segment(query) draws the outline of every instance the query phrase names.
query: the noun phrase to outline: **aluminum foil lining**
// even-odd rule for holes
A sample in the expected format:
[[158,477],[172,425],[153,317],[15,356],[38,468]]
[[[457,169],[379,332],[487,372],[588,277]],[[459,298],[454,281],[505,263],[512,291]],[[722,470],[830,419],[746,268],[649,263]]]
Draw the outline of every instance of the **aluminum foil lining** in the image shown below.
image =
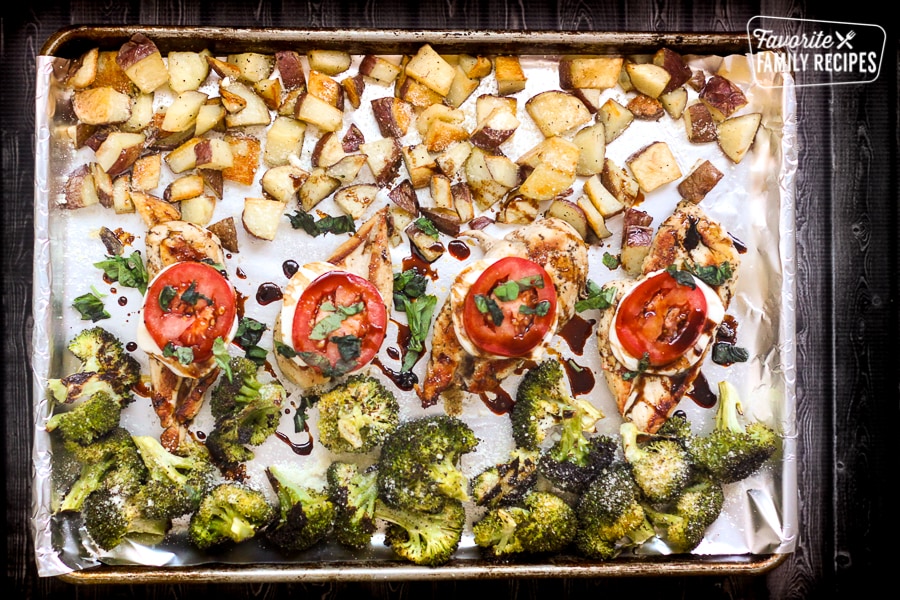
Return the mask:
[[[795,549],[797,532],[797,435],[795,413],[795,293],[794,214],[797,161],[796,108],[792,77],[787,73],[774,73],[768,82],[752,78],[747,55],[688,56],[692,68],[725,75],[743,87],[751,103],[744,110],[762,112],[762,125],[750,154],[738,165],[731,164],[716,145],[687,143],[682,121],[665,116],[657,122],[635,121],[621,138],[608,145],[606,154],[618,164],[640,147],[656,139],[669,143],[684,174],[700,159],[708,159],[726,175],[700,206],[747,246],[730,311],[739,323],[738,344],[748,349],[751,360],[724,368],[707,360],[702,371],[711,383],[726,379],[739,389],[749,418],[762,420],[783,433],[783,450],[767,467],[745,480],[727,486],[725,510],[693,554],[715,557],[790,553]],[[51,506],[60,489],[54,475],[53,446],[43,426],[51,411],[45,395],[47,379],[70,373],[74,365],[65,348],[71,336],[90,325],[70,307],[74,298],[94,289],[102,294],[112,318],[98,323],[127,341],[134,341],[141,298],[136,290],[107,285],[93,263],[103,259],[106,251],[97,233],[104,226],[134,234],[133,249],[143,249],[146,226],[136,214],[117,214],[98,205],[76,211],[60,208],[67,173],[91,159],[90,149],[74,150],[65,133],[65,117],[57,112],[66,93],[54,73],[66,65],[52,56],[37,58],[36,127],[33,382],[35,440],[32,521],[37,565],[40,576],[63,575],[103,564],[167,567],[209,565],[214,559],[190,547],[185,538],[186,522],[176,522],[168,540],[153,548],[127,542],[109,553],[94,547],[75,521],[54,516]],[[285,217],[274,242],[256,240],[240,230],[240,252],[229,255],[227,263],[235,286],[246,299],[245,314],[272,326],[281,303],[263,305],[256,301],[257,286],[268,281],[282,287],[287,280],[281,265],[289,259],[302,263],[324,259],[345,236],[311,237],[292,228]],[[370,550],[356,555],[329,543],[290,558],[248,542],[214,557],[216,564],[323,566],[340,561],[373,561],[376,566],[393,558],[377,534]],[[463,470],[470,475],[505,458],[513,444],[507,416],[494,414],[478,396],[465,397],[461,414],[482,440],[477,451],[463,458]],[[285,464],[304,471],[314,481],[321,481],[332,456],[313,439],[313,452],[301,457],[275,436],[254,450],[256,458],[248,464],[249,482],[273,497],[262,470],[269,464]],[[597,380],[588,397],[606,414],[600,429],[614,434],[622,420],[604,383],[593,334],[580,355],[561,339],[554,339],[550,350],[592,372]],[[520,109],[535,92],[558,87],[555,56],[522,56],[528,84],[518,96]],[[602,265],[603,253],[618,254],[622,225],[620,216],[607,222],[613,235],[590,249],[590,278],[600,284],[623,275]],[[157,435],[162,431],[148,398],[141,397],[124,411],[122,424],[134,434]],[[232,214],[239,220],[244,197],[262,195],[258,180],[265,168],[260,168],[252,187],[228,183],[212,221]],[[429,286],[442,303],[457,272],[482,252],[475,246],[466,262],[447,253],[433,265],[440,278]],[[679,199],[674,182],[650,193],[639,208],[653,215],[655,227],[671,213]],[[512,140],[501,148],[515,159],[543,138],[526,116]],[[444,411],[440,404],[423,410],[415,394],[394,388],[406,418]],[[713,412],[685,399],[680,405],[698,430],[711,429]],[[346,122],[379,136],[371,110],[347,110]],[[480,558],[469,528],[455,557],[463,560]],[[390,331],[379,357],[384,364],[399,369],[399,362],[386,354],[387,347],[396,346],[396,331]],[[642,545],[637,555],[665,555],[671,552],[661,541]],[[196,432],[209,432],[213,421],[205,408],[190,428]],[[297,444],[308,440],[293,432],[292,415],[285,415],[280,428]],[[395,271],[411,251],[405,242],[394,248]],[[470,97],[496,92],[495,84],[489,76]],[[362,102],[393,91],[371,83]],[[332,215],[342,214],[329,198],[317,207]],[[307,135],[302,157],[306,161],[318,135]],[[494,224],[487,231],[501,236],[515,226]],[[625,103],[626,95],[617,87],[603,93]],[[165,173],[155,193],[161,193],[173,176]],[[472,99],[462,106],[473,126]],[[295,401],[303,393],[284,382]],[[421,378],[428,355],[414,368]],[[401,143],[414,143],[418,134],[412,131]],[[580,195],[580,180],[572,189],[575,199]],[[508,390],[515,390],[515,378],[503,385]],[[261,344],[271,348],[270,330]],[[313,408],[309,414],[313,433],[316,415]],[[166,102],[165,92],[157,92],[157,102]],[[247,132],[264,137],[264,127]],[[146,368],[146,356],[134,353]],[[470,508],[470,521],[479,514]],[[385,378],[373,367],[371,374]]]

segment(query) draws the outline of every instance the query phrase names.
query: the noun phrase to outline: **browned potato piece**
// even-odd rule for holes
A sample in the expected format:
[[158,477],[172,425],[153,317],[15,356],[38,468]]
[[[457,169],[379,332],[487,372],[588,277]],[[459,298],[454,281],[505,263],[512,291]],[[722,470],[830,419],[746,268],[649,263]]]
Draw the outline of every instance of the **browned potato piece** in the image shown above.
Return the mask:
[[[402,76],[396,80],[396,97],[409,103],[417,109],[423,109],[435,104],[439,104],[444,102],[445,98],[438,93],[412,78]],[[456,105],[447,101],[447,106],[456,106]]]
[[443,174],[452,177],[456,175],[463,166],[468,156],[472,149],[473,145],[466,141],[461,141],[452,144],[440,153],[435,159],[436,164]]
[[601,183],[614,197],[625,205],[629,207],[639,201],[643,196],[638,182],[626,170],[615,163],[611,159],[607,158],[604,164],[604,168],[600,174],[600,179]]
[[433,222],[437,229],[441,232],[452,237],[458,236],[461,226],[461,220],[455,209],[445,207],[423,208],[420,209],[421,214]]
[[683,199],[688,200],[696,204],[700,202],[715,186],[723,178],[723,173],[716,168],[709,160],[703,160],[694,168],[692,172],[679,183],[677,189]]
[[470,142],[476,146],[489,150],[497,148],[512,137],[520,123],[514,112],[504,107],[497,107],[483,120],[479,124],[470,136]]
[[371,102],[374,115],[383,136],[396,138],[403,137],[407,132],[415,116],[415,109],[412,104],[402,99],[388,96],[375,99]]
[[442,256],[445,251],[445,248],[438,238],[433,236],[418,225],[418,218],[410,222],[405,231],[409,239],[414,246],[421,257],[428,262],[433,262]]
[[599,176],[593,175],[584,181],[583,191],[604,219],[609,218],[624,211],[626,205],[613,196],[602,184]]
[[727,157],[735,163],[741,162],[755,140],[761,121],[761,113],[751,113],[727,119],[717,126],[717,138],[718,144]]
[[142,191],[148,191],[156,188],[159,184],[162,171],[162,159],[160,154],[147,154],[137,159],[132,166],[132,188]]
[[230,167],[234,164],[234,160],[233,148],[227,140],[218,138],[208,138],[206,139],[201,139],[197,144],[193,145],[193,149],[195,157],[195,166],[199,168],[223,170]]
[[327,75],[318,71],[310,70],[307,82],[307,92],[340,110],[343,110],[343,88],[339,82]]
[[227,251],[235,253],[239,253],[239,247],[236,228],[234,224],[234,218],[229,216],[217,222],[207,225],[207,229],[216,235],[219,239],[223,248]]
[[96,185],[90,165],[84,164],[77,167],[70,173],[66,179],[64,194],[65,202],[63,206],[68,209],[79,209],[98,204],[99,198]]
[[88,50],[72,63],[69,68],[65,82],[68,86],[74,89],[83,89],[93,84],[97,75],[99,59],[99,48],[95,47]]
[[397,176],[402,159],[402,150],[396,138],[389,137],[361,144],[360,149],[365,156],[377,184],[383,187],[389,185],[393,179]]
[[318,139],[311,154],[311,163],[313,167],[329,167],[343,158],[346,154],[343,148],[342,141],[336,132],[327,132]]
[[[260,125],[269,125],[272,119],[270,111],[264,100],[252,88],[245,84],[237,81],[232,81],[226,85],[220,83],[220,93],[227,111],[225,122],[227,127],[232,128]],[[229,109],[228,100],[234,102],[233,109]]]
[[520,59],[516,56],[496,56],[494,59],[494,72],[498,87],[498,94],[505,96],[522,91],[525,87],[527,79],[521,66]]
[[538,201],[548,200],[560,194],[570,187],[575,180],[580,153],[579,146],[559,136],[555,136],[546,139],[524,154],[518,159],[517,164],[530,167],[532,170],[518,188],[518,194]]
[[[230,147],[233,159],[232,164],[222,170],[224,179],[248,186],[252,184],[260,164],[261,146],[260,140],[254,136],[242,134],[229,134],[224,138]],[[205,166],[198,161],[198,167]]]
[[286,164],[291,156],[299,156],[305,138],[306,124],[291,117],[280,115],[276,118],[266,134],[266,141],[263,159],[268,166],[277,166]]
[[166,109],[165,116],[161,127],[163,131],[172,132],[180,132],[185,131],[194,126],[202,106],[204,106],[208,98],[207,94],[198,91],[188,90],[179,94]]
[[577,175],[590,176],[602,171],[605,160],[605,127],[600,121],[578,131],[573,138],[573,142],[579,149],[579,156],[576,171]]
[[560,198],[552,200],[546,212],[546,217],[551,217],[558,218],[570,224],[579,234],[583,239],[587,239],[589,225],[584,210],[577,204],[569,200]]
[[665,184],[680,179],[682,173],[672,152],[666,142],[656,141],[642,148],[630,156],[626,162],[643,191],[647,193],[656,189]]
[[141,133],[111,132],[97,149],[94,157],[106,173],[113,177],[129,169],[144,151],[145,136]]
[[416,189],[423,188],[429,184],[433,175],[437,170],[437,163],[424,144],[415,144],[417,145],[406,146],[402,148],[404,162],[412,184]]
[[351,64],[351,56],[348,52],[337,50],[311,50],[307,52],[308,62],[311,70],[316,70],[331,76],[337,75],[348,70]]
[[132,201],[135,207],[136,211],[142,218],[148,229],[165,222],[181,220],[181,213],[178,207],[148,193],[132,189],[130,195]]
[[604,127],[606,142],[608,144],[620,136],[634,120],[634,115],[630,110],[610,97],[601,107],[597,114],[597,121],[603,123]]
[[177,202],[202,195],[205,189],[205,183],[202,177],[197,174],[190,174],[175,179],[165,188],[163,195],[163,199],[169,202]]
[[172,51],[167,54],[167,66],[169,78],[169,86],[174,92],[179,93],[190,90],[197,90],[207,79],[210,69],[209,63],[205,57],[211,54],[207,49],[200,52],[186,51]]
[[549,90],[535,95],[526,102],[525,108],[543,135],[547,137],[562,135],[586,124],[591,120],[591,113],[580,99],[570,93],[557,90]]
[[168,82],[169,72],[159,50],[153,41],[142,33],[135,33],[130,39],[121,46],[116,55],[116,61],[131,81],[144,93],[151,93]]
[[367,161],[366,155],[362,154],[354,154],[345,156],[330,166],[326,167],[326,172],[329,176],[337,179],[343,184],[348,184],[355,180]]
[[626,108],[633,114],[635,118],[642,120],[655,121],[659,120],[665,113],[662,103],[659,99],[650,97],[644,94],[638,94],[629,101]]
[[633,275],[641,274],[644,260],[649,253],[650,247],[653,239],[652,218],[648,213],[632,208],[627,208],[624,217],[622,247],[620,257],[621,265],[625,271]]
[[714,119],[721,121],[729,117],[741,108],[747,105],[748,101],[743,91],[735,84],[726,78],[719,75],[714,75],[708,79],[699,94],[699,98],[708,108]]
[[681,117],[687,104],[688,98],[688,94],[685,87],[681,86],[660,96],[659,100],[666,111],[672,118],[677,119]]
[[683,115],[687,139],[693,143],[704,143],[713,142],[717,139],[716,125],[714,120],[706,105],[701,102],[696,102],[687,107]]
[[336,131],[340,130],[343,124],[343,112],[327,102],[308,93],[303,93],[298,96],[295,106],[295,116],[296,118],[314,125],[325,131]]
[[262,176],[260,181],[263,191],[274,199],[286,204],[296,198],[301,187],[309,177],[309,173],[301,168],[292,164],[285,164],[268,169]]
[[253,89],[260,97],[269,110],[279,110],[283,99],[283,88],[280,80],[276,78],[267,78],[259,81],[253,84]]
[[692,75],[691,71],[680,54],[668,48],[661,48],[653,55],[653,64],[654,64],[666,70],[670,76],[669,82],[663,90],[663,94],[670,92],[686,83]]
[[539,213],[540,207],[539,201],[519,194],[514,194],[503,201],[496,217],[497,222],[502,223],[520,225],[526,225],[533,222]]
[[470,188],[467,183],[463,181],[455,182],[451,187],[451,193],[456,211],[459,216],[461,223],[466,223],[470,221],[474,218],[474,205]]
[[631,83],[637,91],[653,98],[657,98],[666,91],[671,77],[669,73],[662,67],[649,63],[629,63],[624,64]]
[[284,89],[288,91],[306,89],[306,79],[303,67],[301,55],[298,52],[289,50],[275,52],[275,64],[278,70],[282,83]]
[[580,88],[588,88],[601,90],[611,88],[615,86],[624,61],[623,57],[584,57],[578,56],[576,57],[564,57],[559,64],[559,79],[560,87],[565,90],[572,90]]
[[381,188],[372,184],[355,184],[338,189],[334,199],[336,204],[347,214],[355,220],[362,218],[369,206],[371,206]]
[[284,213],[285,205],[278,201],[264,198],[246,197],[242,214],[242,223],[246,231],[256,238],[269,241],[274,240]]
[[359,67],[359,73],[374,80],[381,85],[389,85],[395,81],[402,71],[401,67],[380,56],[370,54],[365,56],[362,60]]
[[507,157],[500,155],[492,155],[477,147],[473,147],[464,165],[466,179],[475,202],[480,210],[486,210],[504,196],[510,190],[517,185],[519,177],[518,166]]
[[252,84],[266,79],[273,73],[275,65],[275,59],[274,55],[257,52],[243,52],[241,53],[231,54],[227,56],[227,62],[236,65],[240,72],[239,78],[243,81]]
[[217,201],[215,197],[208,195],[201,195],[194,197],[185,199],[180,202],[181,220],[196,224],[196,225],[205,226],[210,222],[214,213]]
[[414,188],[410,180],[404,179],[388,192],[389,198],[404,212],[414,217],[418,215],[419,211],[419,206],[418,197]]
[[590,199],[585,195],[581,195],[575,203],[582,210],[586,220],[590,227],[590,230],[600,239],[609,238],[612,234],[606,225],[605,219]]
[[132,102],[129,96],[118,91],[111,87],[103,86],[78,91],[73,95],[72,106],[78,120],[85,124],[92,125],[100,125],[122,123],[130,118],[132,111]]
[[457,108],[465,102],[478,87],[481,79],[467,76],[463,68],[458,63],[455,67],[455,76],[451,85],[450,89],[444,99],[444,102],[449,106]]
[[442,96],[446,96],[449,92],[456,74],[456,69],[445,60],[428,44],[424,44],[410,60],[405,69],[406,75],[414,79]]
[[302,210],[308,212],[323,200],[334,192],[340,187],[341,183],[339,179],[329,176],[324,168],[320,167],[314,169],[306,180],[301,186],[299,190],[299,198]]

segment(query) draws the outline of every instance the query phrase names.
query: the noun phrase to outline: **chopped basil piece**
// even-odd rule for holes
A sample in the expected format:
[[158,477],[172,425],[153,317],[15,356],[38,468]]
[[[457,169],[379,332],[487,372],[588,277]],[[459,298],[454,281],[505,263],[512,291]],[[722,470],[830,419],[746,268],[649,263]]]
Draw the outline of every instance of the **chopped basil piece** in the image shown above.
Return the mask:
[[264,364],[267,352],[266,350],[258,346],[263,334],[267,329],[266,325],[254,319],[245,317],[240,320],[234,340],[235,344],[245,350],[245,356],[260,365]]
[[476,294],[474,299],[477,309],[484,314],[490,314],[492,321],[495,326],[500,326],[504,319],[503,312],[492,298],[481,294]]
[[432,221],[426,217],[418,217],[415,222],[416,227],[427,235],[435,239],[439,239],[439,231]]
[[602,264],[611,270],[618,268],[620,261],[619,257],[608,252],[604,252],[602,259]]
[[112,318],[106,309],[99,294],[92,292],[80,296],[74,299],[72,305],[80,314],[82,320],[90,320],[94,322],[105,319]]
[[117,281],[120,285],[138,289],[143,295],[146,291],[149,277],[139,251],[135,251],[128,256],[107,256],[106,260],[94,263],[95,267],[102,269],[106,278],[112,281]]
[[437,302],[437,297],[433,295],[425,295],[414,300],[404,299],[404,306],[410,331],[410,337],[401,368],[402,373],[412,369],[424,348],[424,342],[428,334],[432,318]]
[[402,305],[402,301],[398,300],[398,295],[402,294],[409,298],[417,298],[424,294],[426,290],[428,282],[428,278],[417,271],[414,267],[401,272],[395,273],[393,279],[393,289],[395,297],[395,301],[399,309]]
[[730,263],[726,261],[720,265],[701,266],[694,264],[688,266],[688,270],[699,279],[708,285],[713,286],[721,286],[732,277],[733,271]]
[[673,279],[680,285],[696,289],[696,283],[693,276],[690,272],[678,269],[673,265],[669,265],[666,270]]
[[209,305],[213,305],[215,303],[210,299],[197,291],[197,281],[192,281],[186,290],[181,295],[181,300],[189,305],[193,306],[201,299],[206,300]]
[[510,280],[497,286],[493,291],[494,295],[501,301],[510,301],[514,300],[518,297],[520,289],[518,284],[514,281]]
[[351,233],[355,231],[355,225],[353,219],[348,215],[344,215],[337,217],[327,216],[323,217],[317,221],[312,215],[301,210],[299,210],[292,214],[287,215],[294,229],[302,229],[308,234],[314,237],[329,233],[336,234],[347,233]]
[[353,335],[347,335],[343,336],[334,336],[329,339],[337,345],[340,355],[342,360],[349,362],[354,362],[359,358],[361,349],[361,339]]
[[299,401],[294,414],[294,421],[295,433],[302,433],[306,431],[307,410],[315,404],[319,399],[318,395],[313,394],[302,396]]
[[218,263],[207,257],[200,260],[200,262],[211,266],[222,273],[224,276],[226,270],[224,265],[222,263]]
[[327,338],[330,333],[338,329],[343,321],[349,316],[355,315],[364,309],[364,304],[360,302],[347,306],[335,306],[327,301],[319,307],[324,310],[334,310],[333,314],[326,317],[317,322],[309,336],[311,340],[323,340]]
[[749,358],[749,352],[744,348],[725,342],[718,342],[713,345],[712,352],[712,360],[717,364],[726,366],[738,362],[746,362]]
[[175,346],[171,341],[163,347],[163,356],[168,357],[175,357],[181,365],[188,365],[192,363],[194,358],[193,354],[193,350],[189,347]]
[[158,299],[159,305],[164,312],[168,312],[171,302],[175,299],[176,295],[176,291],[174,287],[166,285],[160,292]]
[[290,346],[281,342],[276,341],[274,346],[276,353],[284,357],[289,359],[297,356],[297,352]]
[[519,310],[521,314],[531,315],[532,314],[539,316],[545,316],[548,314],[550,307],[550,301],[544,300],[537,303],[533,308],[526,305],[520,305]]
[[624,380],[629,381],[634,378],[641,374],[649,368],[649,353],[645,352],[642,356],[638,363],[637,370],[633,371],[628,371],[622,375]]
[[604,309],[610,307],[614,301],[617,290],[615,287],[611,287],[605,286],[601,288],[600,286],[591,280],[588,280],[586,287],[587,297],[576,302],[575,306],[576,312],[581,312],[593,309]]

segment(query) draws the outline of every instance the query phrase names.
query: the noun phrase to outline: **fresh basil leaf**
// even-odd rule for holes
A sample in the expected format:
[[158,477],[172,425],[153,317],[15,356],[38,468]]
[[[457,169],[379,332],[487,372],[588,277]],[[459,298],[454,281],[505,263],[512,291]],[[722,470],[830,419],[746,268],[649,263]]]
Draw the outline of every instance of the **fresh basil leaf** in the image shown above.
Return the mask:
[[680,285],[696,289],[696,283],[693,276],[690,272],[678,269],[673,265],[669,265],[666,270],[673,279]]
[[363,302],[358,302],[351,305],[343,306],[338,306],[337,311],[341,313],[345,317],[352,316],[359,313],[363,310],[365,306]]
[[620,261],[619,257],[608,252],[604,252],[602,259],[602,264],[611,270],[618,268]]
[[217,270],[224,273],[226,269],[224,264],[213,261],[212,259],[207,257],[208,258],[201,258],[200,262],[211,266]]
[[194,306],[201,299],[205,300],[209,305],[213,305],[215,303],[211,299],[202,294],[197,291],[197,281],[192,281],[186,290],[181,295],[181,300],[187,304]]
[[424,295],[414,300],[404,299],[404,309],[407,315],[407,319],[410,332],[410,338],[405,353],[401,368],[401,372],[409,371],[415,364],[424,348],[424,342],[427,337],[438,298],[433,295]]
[[307,413],[308,409],[312,407],[319,400],[319,396],[314,394],[309,394],[301,397],[295,410],[294,417],[294,421],[295,433],[302,433],[306,431]]
[[519,310],[521,314],[542,316],[546,316],[548,314],[550,307],[550,301],[544,300],[539,302],[533,307],[525,305],[520,305]]
[[428,278],[421,274],[416,269],[412,268],[394,274],[394,284],[393,288],[395,293],[401,293],[410,298],[416,298],[425,293],[428,282]]
[[95,293],[87,293],[74,299],[72,305],[80,314],[82,320],[90,320],[94,322],[105,319],[112,318],[106,309],[101,298]]
[[717,364],[725,366],[739,362],[746,362],[749,358],[749,353],[745,348],[724,342],[718,342],[713,345],[712,352],[712,360]]
[[230,383],[233,377],[230,365],[230,356],[228,350],[228,346],[222,337],[217,337],[214,341],[212,349],[215,361],[224,372]]
[[252,346],[245,348],[245,356],[257,364],[261,366],[265,364],[267,356],[267,352],[266,349],[259,346]]
[[112,281],[117,281],[120,285],[138,289],[142,294],[146,292],[149,276],[139,251],[135,251],[128,256],[107,256],[106,260],[94,263],[95,267],[102,269],[106,278]]
[[516,282],[520,289],[521,290],[530,288],[543,289],[545,284],[544,279],[542,275],[531,275],[520,279]]
[[617,290],[615,287],[607,286],[601,287],[591,280],[588,280],[586,287],[587,297],[576,302],[575,306],[576,312],[581,312],[593,309],[604,309],[610,307],[614,301]]
[[308,234],[314,237],[319,235],[319,233],[314,217],[308,213],[298,209],[294,214],[287,214],[293,229],[303,229]]

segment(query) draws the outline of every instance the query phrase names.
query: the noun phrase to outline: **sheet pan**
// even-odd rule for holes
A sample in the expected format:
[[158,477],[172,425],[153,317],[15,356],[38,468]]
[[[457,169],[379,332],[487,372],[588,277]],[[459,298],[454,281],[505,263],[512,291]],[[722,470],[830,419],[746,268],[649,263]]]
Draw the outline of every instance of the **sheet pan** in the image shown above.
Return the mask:
[[[41,576],[58,576],[75,583],[306,581],[523,577],[587,577],[606,576],[762,573],[776,566],[794,548],[797,529],[794,394],[794,296],[793,215],[796,162],[796,109],[790,74],[775,74],[777,81],[755,82],[746,68],[747,38],[737,34],[697,34],[319,30],[74,27],[60,31],[46,43],[38,59],[35,193],[34,400],[35,427],[33,509],[36,558]],[[763,129],[748,160],[729,171],[708,212],[728,224],[730,231],[754,250],[740,282],[735,309],[741,313],[741,341],[755,356],[750,362],[709,376],[730,378],[748,395],[766,396],[753,404],[754,415],[780,428],[785,444],[776,466],[730,489],[725,513],[693,555],[670,555],[650,547],[641,554],[600,563],[569,555],[503,564],[482,559],[469,538],[450,564],[429,569],[400,562],[381,547],[359,557],[329,546],[290,560],[255,548],[239,549],[224,556],[207,557],[185,550],[183,540],[152,549],[134,547],[99,560],[77,544],[78,536],[59,528],[49,509],[53,492],[52,453],[43,424],[50,409],[45,399],[46,380],[64,371],[66,340],[87,323],[74,321],[67,307],[87,278],[98,279],[91,265],[98,255],[97,228],[109,223],[110,213],[81,214],[56,207],[64,175],[79,159],[58,137],[54,70],[91,47],[116,48],[138,30],[149,36],[163,51],[208,48],[214,53],[339,48],[358,54],[406,54],[428,42],[441,52],[481,54],[513,53],[522,56],[540,86],[554,87],[552,67],[560,54],[647,54],[664,45],[691,57],[692,65],[712,73],[724,68],[745,86],[752,101],[764,114]],[[248,244],[234,257],[235,266],[253,275],[245,293],[251,297],[258,282],[278,280],[281,261],[322,250],[291,237],[290,242]],[[616,428],[618,418],[589,352],[576,358],[598,374],[591,398],[604,408],[610,428]],[[507,434],[476,398],[465,405],[485,437]],[[159,433],[155,415],[146,403],[125,416],[125,425],[136,432]],[[140,299],[128,297],[128,303],[106,323],[119,322],[124,339],[131,339],[131,315]],[[652,201],[657,224],[678,199],[670,193]],[[684,137],[681,122],[637,124],[656,128],[669,138]],[[722,164],[716,148],[687,149],[682,141],[685,161],[707,155]],[[602,251],[592,253],[591,276],[601,283],[609,271],[599,263]],[[468,466],[473,471],[505,451],[501,443]],[[283,447],[274,443],[260,452],[260,462],[285,456]],[[709,413],[687,407],[693,419],[709,426]],[[462,264],[443,265],[442,281],[449,281]],[[523,132],[514,150],[520,152],[536,139]],[[140,222],[123,215],[122,228],[137,232]],[[420,413],[415,401],[407,399],[407,416]],[[259,306],[259,319],[272,323],[272,315]],[[623,146],[614,150],[618,159],[634,149]],[[248,189],[229,192],[242,197]],[[399,248],[398,260],[409,248]],[[199,418],[197,428],[209,425]]]

